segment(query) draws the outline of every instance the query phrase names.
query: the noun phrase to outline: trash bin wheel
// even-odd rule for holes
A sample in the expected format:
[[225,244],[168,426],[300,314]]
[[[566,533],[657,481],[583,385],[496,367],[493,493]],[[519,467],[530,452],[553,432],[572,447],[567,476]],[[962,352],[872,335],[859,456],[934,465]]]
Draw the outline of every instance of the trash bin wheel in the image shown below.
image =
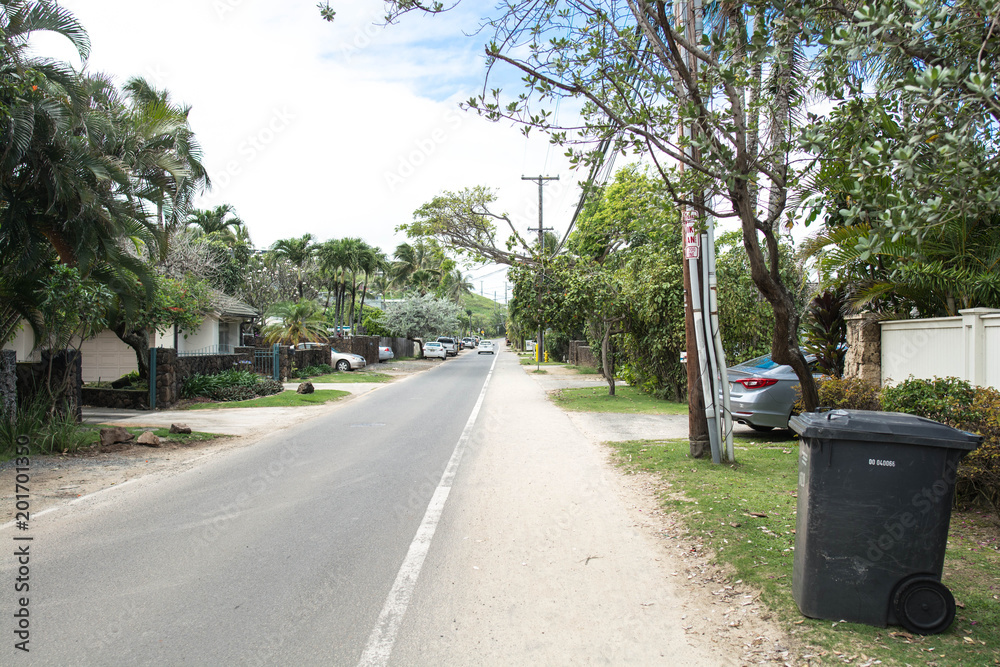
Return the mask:
[[897,618],[902,626],[911,632],[923,635],[938,634],[948,629],[955,618],[956,608],[954,597],[947,587],[931,576],[921,575],[904,580],[897,588],[892,598],[893,607]]

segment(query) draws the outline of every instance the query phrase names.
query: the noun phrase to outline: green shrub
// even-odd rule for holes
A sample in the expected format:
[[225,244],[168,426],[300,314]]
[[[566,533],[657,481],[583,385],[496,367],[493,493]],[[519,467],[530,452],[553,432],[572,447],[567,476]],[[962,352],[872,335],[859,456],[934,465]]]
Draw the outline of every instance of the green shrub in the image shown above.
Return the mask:
[[967,382],[954,377],[925,380],[911,378],[897,385],[885,387],[881,393],[882,410],[915,414],[937,421],[949,423],[970,418],[978,419],[979,415],[971,415],[969,412],[978,391]]
[[196,374],[186,379],[183,384],[181,394],[182,398],[207,397],[213,397],[214,393],[226,388],[238,386],[245,387],[253,387],[261,377],[251,371],[232,369],[211,375]]
[[256,396],[266,396],[281,393],[284,389],[282,383],[271,379],[266,379],[259,381],[255,388]]
[[981,446],[965,457],[959,469],[956,487],[956,500],[967,503],[981,498],[987,500],[1000,515],[1000,392],[990,387],[974,387],[967,382],[956,378],[935,378],[931,380],[911,379],[900,384],[882,389],[880,397],[883,410],[914,414],[941,422],[962,430],[985,436]]
[[319,376],[334,373],[334,368],[327,364],[322,364],[320,365],[315,365],[306,367],[298,370],[294,375],[299,379],[305,379],[311,377]]
[[49,454],[77,449],[88,444],[88,431],[75,421],[75,416],[60,413],[51,409],[51,403],[39,396],[29,402],[19,403],[15,414],[10,418],[0,417],[0,455],[7,457],[12,456],[16,450],[16,441],[19,436],[25,436],[29,438],[30,449],[33,454]]
[[820,382],[818,387],[819,397],[819,405],[836,409],[849,409],[877,411],[882,409],[879,399],[879,387],[873,383],[855,378],[830,378]]
[[212,392],[210,396],[213,400],[225,402],[250,400],[257,397],[255,387],[251,387],[239,385],[230,385],[232,386],[222,387]]

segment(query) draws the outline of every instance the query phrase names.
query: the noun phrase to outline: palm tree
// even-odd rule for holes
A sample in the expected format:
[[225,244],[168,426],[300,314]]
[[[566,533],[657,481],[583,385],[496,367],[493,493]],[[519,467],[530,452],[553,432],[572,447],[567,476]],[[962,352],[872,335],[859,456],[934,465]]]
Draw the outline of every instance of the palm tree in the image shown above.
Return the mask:
[[198,233],[206,235],[215,234],[228,241],[239,241],[237,234],[240,230],[245,228],[245,223],[236,215],[234,207],[229,204],[223,204],[211,209],[195,209],[188,214],[187,224],[188,228],[192,228]]
[[440,278],[439,269],[443,256],[439,249],[434,247],[425,240],[421,239],[411,245],[405,243],[398,245],[394,253],[395,261],[391,264],[390,275],[394,285],[405,289],[415,272],[422,270],[437,271]]
[[460,305],[463,296],[472,292],[474,286],[462,273],[460,269],[457,268],[446,274],[441,280],[440,286],[444,296],[454,302]]
[[[93,277],[133,289],[138,279],[149,290],[152,278],[141,260],[123,249],[121,240],[126,237],[156,248],[155,226],[148,223],[127,164],[114,151],[118,117],[109,105],[102,104],[108,83],[98,77],[79,77],[68,64],[27,56],[27,42],[32,33],[46,30],[66,37],[84,60],[89,52],[89,40],[83,28],[69,11],[47,2],[12,1],[0,4],[0,109],[0,133],[4,142],[0,154],[0,262],[5,290],[14,285],[24,298],[38,288],[53,261],[78,268],[82,278]],[[0,342],[11,337],[15,313],[30,320],[29,303],[22,298],[0,303]]]
[[172,104],[168,91],[156,89],[142,77],[133,77],[126,82],[124,88],[127,110],[125,118],[134,131],[131,148],[132,164],[141,195],[157,205],[157,221],[160,228],[171,230],[185,221],[195,195],[210,186],[210,180],[201,160],[201,149],[187,121],[191,107]]
[[310,266],[317,250],[317,246],[312,243],[314,237],[308,233],[299,238],[281,239],[272,244],[271,249],[272,253],[278,258],[288,260],[296,270],[297,276],[297,289],[300,300],[304,298],[304,282],[303,275]]
[[326,328],[323,316],[316,302],[311,300],[301,300],[294,302],[282,302],[275,305],[269,314],[281,320],[265,326],[262,332],[265,340],[268,344],[278,343],[294,345],[303,342],[316,342],[326,338]]
[[362,293],[358,317],[358,322],[362,321],[365,301],[368,290],[369,284],[373,275],[380,271],[384,271],[388,264],[386,258],[379,248],[366,245],[359,257],[357,265],[357,270],[363,274]]

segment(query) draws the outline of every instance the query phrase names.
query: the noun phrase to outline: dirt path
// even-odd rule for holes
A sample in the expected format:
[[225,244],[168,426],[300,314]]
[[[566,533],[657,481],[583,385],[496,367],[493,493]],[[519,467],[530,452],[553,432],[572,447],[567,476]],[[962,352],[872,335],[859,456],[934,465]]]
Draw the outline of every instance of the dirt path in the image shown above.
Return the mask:
[[474,654],[480,664],[589,664],[736,665],[783,662],[787,655],[782,634],[757,601],[757,595],[710,565],[709,553],[675,519],[659,511],[651,478],[624,475],[609,462],[610,448],[580,430],[572,418],[545,398],[546,383],[517,367],[511,356],[500,356],[478,423],[477,437],[465,457],[393,654],[393,664],[462,665]]

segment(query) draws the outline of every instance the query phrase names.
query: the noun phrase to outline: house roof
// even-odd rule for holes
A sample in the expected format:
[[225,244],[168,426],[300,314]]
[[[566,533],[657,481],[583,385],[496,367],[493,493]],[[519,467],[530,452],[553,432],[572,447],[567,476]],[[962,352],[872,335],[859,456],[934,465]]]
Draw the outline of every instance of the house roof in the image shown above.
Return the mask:
[[253,318],[259,317],[257,311],[249,305],[232,296],[226,294],[220,291],[214,291],[212,297],[215,307],[222,316]]

